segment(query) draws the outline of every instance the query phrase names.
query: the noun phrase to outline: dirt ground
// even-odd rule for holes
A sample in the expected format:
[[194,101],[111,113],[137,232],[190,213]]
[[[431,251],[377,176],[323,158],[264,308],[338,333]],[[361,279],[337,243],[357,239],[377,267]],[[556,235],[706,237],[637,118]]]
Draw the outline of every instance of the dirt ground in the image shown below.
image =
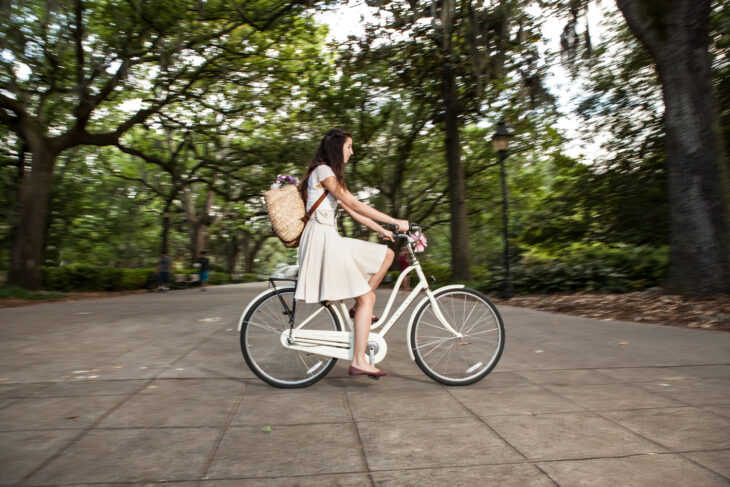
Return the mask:
[[[621,294],[582,293],[517,296],[509,300],[494,298],[494,303],[599,319],[641,322],[695,328],[730,331],[730,294],[701,298],[692,298],[676,295],[666,295],[655,289],[647,291]],[[143,290],[116,292],[87,292],[67,293],[59,300],[70,300],[89,299],[147,292]],[[0,308],[23,306],[44,303],[52,300],[33,300],[10,298],[0,299]]]
[[508,300],[494,299],[497,304],[528,308],[598,319],[640,322],[693,328],[712,329],[730,331],[730,295],[725,294],[709,297],[693,298],[677,295],[667,295],[655,290],[622,294],[582,293],[519,296]]
[[138,294],[148,292],[145,290],[133,290],[131,291],[109,291],[87,292],[70,292],[62,293],[56,292],[48,294],[61,294],[64,296],[60,298],[32,299],[10,298],[0,298],[0,308],[18,307],[23,306],[39,304],[58,301],[71,301],[85,299],[90,299],[108,297],[121,296],[131,294]]

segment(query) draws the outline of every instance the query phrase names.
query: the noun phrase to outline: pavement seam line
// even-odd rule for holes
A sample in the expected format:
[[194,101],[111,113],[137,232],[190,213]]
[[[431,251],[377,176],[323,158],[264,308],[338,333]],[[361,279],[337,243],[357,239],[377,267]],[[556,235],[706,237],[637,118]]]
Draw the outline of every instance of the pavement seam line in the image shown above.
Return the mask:
[[712,414],[713,415],[719,418],[723,419],[727,421],[729,420],[729,417],[708,409],[710,407],[725,406],[729,405],[726,403],[722,403],[724,404],[716,404],[699,406],[702,410]]
[[483,424],[507,445],[511,448],[525,460],[528,460],[527,456],[500,434],[485,421],[472,410],[468,407],[460,400],[455,396],[449,388],[443,387],[447,393],[469,413],[472,417],[477,419],[477,421]]
[[[147,387],[154,379],[141,379],[144,383],[135,390],[130,393],[123,399],[110,408],[95,421],[90,425],[63,445],[53,454],[45,460],[38,466],[32,470],[20,480],[18,485],[23,485],[36,474],[46,467],[53,461],[58,458],[76,443],[99,425],[103,421]],[[87,396],[78,396],[81,397],[89,397]]]
[[375,483],[373,478],[371,474],[372,473],[367,457],[359,428],[358,422],[355,420],[349,395],[349,391],[346,389],[344,393],[344,397],[346,405],[352,421],[351,422],[354,426],[360,448],[360,455],[363,462],[367,471],[367,475],[370,481],[372,487],[374,487]]
[[[594,411],[593,413],[608,421],[617,426],[647,441],[667,450],[669,452],[674,452],[671,448],[663,444],[656,440],[653,440],[638,432],[610,418],[605,415],[600,411]],[[667,409],[665,408],[647,408],[642,410],[653,409]],[[662,453],[661,451],[656,453]]]
[[[722,474],[696,461],[691,458],[686,456],[687,451],[682,453],[678,453],[678,455],[701,468],[719,476],[726,480],[730,480],[729,478]],[[691,453],[703,453],[706,451],[700,451],[698,452],[688,452]],[[728,451],[726,450],[719,450],[722,451]]]
[[[556,394],[562,397],[567,401],[572,402],[583,407],[590,413],[598,417],[602,418],[634,435],[639,437],[649,442],[667,450],[671,451],[671,449],[662,444],[636,432],[629,428],[615,421],[601,413],[601,411],[597,410],[590,409],[569,398],[558,392],[552,391]],[[652,409],[664,409],[662,408],[641,408],[641,410]],[[627,411],[635,410],[636,409],[631,409]],[[618,410],[621,411],[625,411],[627,410]],[[631,384],[629,383],[623,383],[626,384]]]
[[595,383],[591,382],[579,385],[606,385],[620,383],[623,382],[619,379],[614,378],[595,369],[587,368],[578,368],[580,369],[571,368],[569,369],[530,369],[513,371],[519,376],[539,386],[550,386],[573,385],[577,385],[573,383],[564,384],[560,383],[540,382],[525,375],[523,373],[538,372],[557,372],[580,371],[591,371],[597,374],[604,376],[606,380],[610,380],[610,382],[597,382]]
[[560,487],[560,484],[547,472],[536,462],[530,463],[541,472],[548,479],[552,482],[555,486]]
[[220,427],[220,431],[211,451],[202,468],[199,475],[199,480],[203,480],[206,478],[209,468],[218,452],[223,439],[229,428],[235,416],[239,410],[245,396],[245,388],[240,394],[238,399],[234,407],[232,407],[224,424]]
[[[174,367],[178,362],[186,357],[194,351],[196,351],[204,344],[208,341],[215,335],[221,332],[221,330],[213,330],[210,334],[206,336],[195,345],[186,351],[182,353],[179,357],[175,359],[170,363],[169,367]],[[167,371],[163,370],[158,373],[155,377],[155,379],[158,379],[160,375]]]
[[[636,407],[621,409],[591,409],[557,391],[549,390],[564,399],[580,406],[591,412],[602,411],[608,412],[611,411],[631,411],[647,409],[658,409],[684,407],[696,407],[692,405],[680,400],[670,397],[670,396],[641,387],[637,383],[629,382],[624,382],[616,384],[590,384],[572,385],[572,387],[594,386],[609,385],[615,385],[634,386],[645,392],[653,393],[667,399],[679,402],[681,405]],[[563,386],[551,386],[554,387],[565,387]]]
[[[645,391],[653,393],[665,398],[675,401],[688,407],[697,407],[697,406],[687,402],[687,401],[677,398],[671,396],[662,391],[655,391],[645,386],[648,382],[655,383],[659,381],[654,380],[652,381],[644,381],[636,383],[627,383],[639,388]],[[670,381],[661,381],[664,382],[672,382]],[[683,407],[681,406],[675,406],[678,407]]]
[[1,407],[0,406],[0,411],[1,411],[11,406],[24,399],[26,398],[6,398],[8,399],[4,399],[9,401],[8,403]]

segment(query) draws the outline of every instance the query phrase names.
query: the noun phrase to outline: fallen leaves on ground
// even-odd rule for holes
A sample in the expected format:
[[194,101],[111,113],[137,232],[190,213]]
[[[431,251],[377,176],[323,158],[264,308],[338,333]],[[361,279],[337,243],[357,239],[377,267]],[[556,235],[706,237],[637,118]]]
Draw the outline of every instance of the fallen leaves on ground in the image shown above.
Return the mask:
[[16,307],[60,301],[72,301],[84,299],[89,299],[111,297],[121,296],[131,294],[137,294],[146,293],[146,290],[128,290],[126,291],[101,291],[79,292],[68,292],[62,293],[62,298],[52,298],[40,300],[36,299],[10,298],[0,298],[0,308]]
[[639,322],[694,328],[730,331],[730,295],[726,294],[699,298],[665,294],[655,291],[650,291],[618,294],[606,294],[591,292],[517,296],[509,300],[495,299],[495,303],[509,306],[520,307],[597,319]]
[[[495,304],[535,309],[596,319],[640,322],[694,328],[730,331],[730,295],[726,294],[700,298],[663,294],[654,289],[640,292],[617,294],[606,294],[593,292],[563,293],[540,295],[525,295],[506,300],[494,298]],[[117,296],[126,294],[145,293],[144,289],[134,291],[66,293],[66,299],[71,300]],[[39,304],[46,301],[6,298],[0,300],[0,308]]]

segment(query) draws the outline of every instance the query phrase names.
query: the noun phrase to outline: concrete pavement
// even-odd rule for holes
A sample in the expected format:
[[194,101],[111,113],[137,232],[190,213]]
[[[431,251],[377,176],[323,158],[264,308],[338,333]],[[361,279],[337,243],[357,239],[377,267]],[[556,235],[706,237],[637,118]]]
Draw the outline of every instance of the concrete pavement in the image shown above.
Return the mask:
[[[326,379],[307,389],[279,390],[260,382],[248,369],[240,353],[236,325],[242,309],[264,286],[257,283],[178,291],[0,309],[0,485],[148,485],[162,482],[184,486],[456,485],[535,486],[730,486],[730,333],[581,318],[500,306],[506,325],[506,348],[498,367],[482,381],[469,387],[445,387],[428,379],[407,356],[404,318],[388,335],[389,357],[379,365],[392,374],[379,381],[347,377],[346,364],[339,362]],[[378,311],[386,303],[387,291],[379,292]]]

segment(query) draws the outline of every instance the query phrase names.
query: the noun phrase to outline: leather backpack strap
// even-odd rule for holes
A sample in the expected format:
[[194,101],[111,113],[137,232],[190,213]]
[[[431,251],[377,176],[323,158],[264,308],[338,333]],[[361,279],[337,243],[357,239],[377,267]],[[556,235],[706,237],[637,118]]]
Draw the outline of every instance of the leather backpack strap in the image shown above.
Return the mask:
[[313,205],[307,213],[301,219],[304,223],[308,222],[311,217],[311,216],[317,208],[322,202],[325,198],[328,195],[329,191],[325,189],[323,193]]

